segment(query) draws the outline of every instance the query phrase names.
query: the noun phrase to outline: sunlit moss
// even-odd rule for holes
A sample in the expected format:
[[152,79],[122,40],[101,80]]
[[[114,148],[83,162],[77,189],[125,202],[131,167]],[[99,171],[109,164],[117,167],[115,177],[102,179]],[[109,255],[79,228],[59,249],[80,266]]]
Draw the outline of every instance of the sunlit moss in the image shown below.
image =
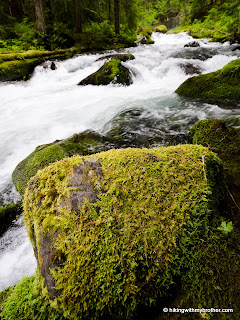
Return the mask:
[[[216,223],[218,203],[224,194],[224,182],[221,162],[217,156],[202,146],[180,145],[175,147],[146,149],[131,149],[113,150],[85,157],[75,156],[52,164],[37,174],[30,182],[25,194],[25,220],[29,234],[36,251],[40,252],[41,235],[50,234],[57,234],[52,246],[57,253],[65,257],[61,267],[51,269],[57,288],[62,292],[59,298],[60,308],[72,319],[96,319],[101,316],[111,315],[125,319],[131,317],[141,305],[149,306],[161,297],[167,297],[176,284],[175,279],[188,276],[198,264],[198,260],[193,251],[208,238],[210,230]],[[69,181],[74,174],[74,167],[95,157],[100,162],[103,177],[97,177],[92,173],[91,185],[99,192],[97,203],[90,203],[87,198],[80,209],[74,212],[67,204],[70,194],[74,189]],[[39,256],[39,260],[45,258]]]
[[239,101],[240,97],[240,90],[239,86],[240,76],[240,58],[231,62],[221,69],[215,72],[210,73],[193,77],[186,80],[175,92],[179,94],[184,96],[196,98],[200,98],[214,100],[230,100]]

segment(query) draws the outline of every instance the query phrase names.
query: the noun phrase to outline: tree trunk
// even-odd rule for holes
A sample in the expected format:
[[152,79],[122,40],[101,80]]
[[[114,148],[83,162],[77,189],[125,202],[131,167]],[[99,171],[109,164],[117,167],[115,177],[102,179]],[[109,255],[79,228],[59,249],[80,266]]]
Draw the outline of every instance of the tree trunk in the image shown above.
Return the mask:
[[111,21],[111,15],[112,7],[111,0],[108,0],[108,20]]
[[238,29],[239,34],[240,32],[240,9],[239,11],[239,16]]
[[82,12],[81,8],[82,10],[81,5],[81,0],[76,0],[76,32],[78,33],[82,33],[82,21],[81,10]]
[[34,4],[36,17],[36,26],[39,33],[44,36],[46,33],[46,22],[44,14],[44,0],[34,0]]
[[115,26],[115,32],[116,34],[120,34],[120,0],[114,0],[114,10]]

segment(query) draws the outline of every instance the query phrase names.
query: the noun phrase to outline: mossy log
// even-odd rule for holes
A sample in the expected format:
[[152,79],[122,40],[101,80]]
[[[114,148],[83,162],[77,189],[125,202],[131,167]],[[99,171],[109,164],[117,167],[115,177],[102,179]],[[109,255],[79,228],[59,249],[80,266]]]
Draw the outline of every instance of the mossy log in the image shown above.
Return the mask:
[[231,62],[221,69],[215,72],[210,73],[193,77],[186,80],[175,92],[180,95],[195,98],[201,98],[206,100],[221,101],[232,101],[239,102],[240,96],[240,89],[239,85],[240,79],[240,58]]
[[204,146],[180,145],[174,147],[147,149],[128,149],[112,150],[85,157],[76,156],[56,162],[39,172],[29,182],[24,201],[25,223],[36,254],[41,273],[52,299],[57,299],[59,308],[70,319],[88,319],[109,318],[129,319],[135,314],[140,306],[151,306],[161,297],[166,297],[176,285],[175,280],[185,279],[199,268],[198,254],[195,252],[196,246],[201,248],[206,242],[210,228],[218,218],[217,209],[225,191],[221,160]]
[[119,59],[112,58],[109,62],[107,62],[97,71],[89,76],[78,83],[78,85],[107,85],[111,83],[114,84],[119,84],[128,86],[133,83],[132,82],[132,77],[130,72],[128,68],[124,67]]
[[70,57],[80,51],[79,49],[75,48],[67,49],[52,51],[30,50],[24,53],[0,54],[0,81],[6,81],[25,80],[29,79],[34,70],[35,67],[47,60],[65,59]]

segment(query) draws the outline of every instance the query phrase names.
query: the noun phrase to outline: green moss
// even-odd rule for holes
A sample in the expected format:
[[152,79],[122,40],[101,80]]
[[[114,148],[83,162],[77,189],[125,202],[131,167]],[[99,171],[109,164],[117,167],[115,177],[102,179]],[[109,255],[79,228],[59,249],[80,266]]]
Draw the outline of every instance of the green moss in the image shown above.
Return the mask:
[[175,92],[181,95],[189,97],[198,98],[203,98],[209,100],[228,100],[239,101],[240,97],[240,90],[239,86],[240,76],[240,58],[231,62],[221,69],[215,72],[210,73],[193,77],[186,80]]
[[223,120],[215,119],[208,119],[206,120],[202,120],[197,122],[190,131],[190,135],[194,144],[200,144],[205,146],[209,146],[214,152],[221,153],[240,153],[240,130],[231,127],[227,127]]
[[155,28],[155,32],[157,32],[166,33],[168,30],[166,26],[164,25],[160,25]]
[[69,138],[59,142],[59,141],[52,143],[43,145],[36,148],[30,155],[17,165],[13,172],[12,177],[13,182],[18,192],[23,196],[25,189],[30,178],[34,176],[40,168],[42,169],[51,163],[76,154],[84,155],[91,154],[109,149],[111,146],[110,141],[106,138],[93,131],[87,130],[79,134],[76,134]]
[[31,177],[35,175],[38,170],[43,168],[52,162],[62,159],[68,155],[59,144],[50,145],[44,145],[39,147],[25,159],[20,163],[18,165],[13,172],[12,177],[14,184],[18,192],[23,196],[28,181]]
[[62,320],[66,319],[64,316],[51,307],[49,301],[46,296],[42,296],[42,291],[38,277],[36,275],[34,276],[25,278],[19,283],[17,285],[5,290],[0,293],[0,320],[35,320]]
[[240,186],[240,169],[239,165],[240,157],[240,130],[232,127],[227,127],[224,121],[217,119],[208,119],[199,121],[194,125],[190,132],[191,139],[194,144],[200,144],[205,146],[209,146],[211,150],[218,153],[219,157],[223,160],[224,166],[227,170],[227,174],[230,184],[232,184]]
[[123,66],[122,65],[120,60],[114,58],[107,62],[97,71],[88,77],[82,80],[78,85],[86,85],[90,84],[95,85],[107,85],[111,83],[114,84],[130,85],[132,83],[130,73],[128,69]]
[[[180,145],[175,147],[146,149],[133,149],[113,150],[85,157],[75,156],[52,164],[37,174],[30,182],[25,194],[25,222],[34,247],[38,251],[41,235],[58,233],[53,245],[55,250],[66,257],[60,268],[51,269],[56,282],[56,286],[61,292],[59,299],[60,307],[70,319],[94,319],[111,316],[126,319],[135,314],[140,306],[151,306],[161,297],[168,297],[179,282],[185,283],[185,279],[199,269],[199,252],[195,252],[209,237],[210,232],[216,227],[217,207],[224,192],[224,182],[221,162],[217,156],[202,146]],[[68,203],[69,195],[74,189],[69,182],[74,173],[75,166],[96,157],[101,165],[103,176],[99,178],[93,174],[91,179],[92,187],[99,191],[97,203],[90,203],[87,198],[82,206],[77,212],[62,203]],[[202,256],[209,261],[207,253]]]
[[34,70],[34,68],[42,62],[42,60],[38,58],[34,59],[22,60],[17,60],[4,62],[0,64],[0,80],[20,80],[29,78],[29,77]]

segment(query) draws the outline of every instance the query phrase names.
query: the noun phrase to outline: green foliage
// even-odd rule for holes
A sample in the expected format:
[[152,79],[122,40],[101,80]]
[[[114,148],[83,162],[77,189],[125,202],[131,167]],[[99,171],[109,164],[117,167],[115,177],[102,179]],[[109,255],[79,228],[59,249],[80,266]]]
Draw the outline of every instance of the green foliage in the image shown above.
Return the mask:
[[175,92],[181,95],[191,97],[198,98],[202,98],[206,100],[220,101],[226,100],[239,101],[240,97],[240,90],[239,85],[240,75],[239,71],[240,63],[240,58],[231,62],[221,69],[215,72],[210,73],[193,77],[186,80]]
[[[139,306],[149,306],[157,302],[157,298],[169,296],[176,284],[176,279],[188,283],[187,278],[192,279],[192,273],[198,270],[199,258],[196,254],[196,249],[202,241],[207,241],[210,232],[218,220],[216,211],[220,195],[224,188],[221,162],[215,155],[202,146],[180,145],[175,147],[146,149],[134,149],[112,150],[83,158],[77,156],[57,162],[39,172],[30,182],[25,195],[25,219],[28,231],[33,244],[39,251],[38,244],[42,234],[59,232],[53,246],[57,253],[65,258],[60,268],[50,269],[56,281],[56,287],[61,290],[61,295],[58,299],[69,319],[95,319],[109,315],[127,319],[137,312]],[[67,204],[72,188],[69,179],[74,175],[73,168],[93,157],[101,162],[103,177],[96,176],[92,171],[91,186],[99,192],[97,202],[92,204],[86,199],[81,208],[76,212],[68,206],[61,205],[64,200]],[[201,258],[209,261],[206,251]],[[45,257],[38,257],[41,261]]]
[[47,298],[42,295],[42,290],[40,284],[41,283],[36,275],[24,278],[18,284],[0,293],[0,316],[1,320],[47,320],[62,320],[66,319],[64,316],[51,307]]
[[233,231],[232,221],[226,223],[225,221],[222,221],[221,226],[217,228],[219,230],[227,234],[228,233]]

